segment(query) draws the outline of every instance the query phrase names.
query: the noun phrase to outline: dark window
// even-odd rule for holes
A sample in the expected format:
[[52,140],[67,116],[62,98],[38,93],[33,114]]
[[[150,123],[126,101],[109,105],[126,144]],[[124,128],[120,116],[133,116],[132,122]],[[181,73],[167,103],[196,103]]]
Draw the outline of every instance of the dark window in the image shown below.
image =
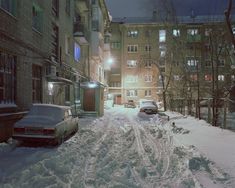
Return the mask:
[[33,65],[32,68],[32,95],[33,103],[41,103],[42,101],[42,67],[37,65]]
[[52,0],[52,12],[54,16],[58,17],[59,15],[59,0]]
[[32,24],[33,28],[40,32],[42,32],[43,24],[43,13],[42,9],[38,6],[34,4],[32,8]]
[[52,47],[53,45],[52,50],[52,55],[55,59],[56,60],[58,61],[59,53],[59,31],[58,27],[54,24],[53,23],[53,28],[52,39],[53,37],[52,42]]
[[2,103],[4,104],[15,103],[16,89],[16,56],[11,55],[3,52],[0,52],[0,104]]
[[65,87],[65,101],[70,101],[70,87],[71,86],[67,85]]
[[65,9],[66,13],[70,16],[70,0],[66,0],[66,5]]
[[10,13],[15,16],[16,14],[16,0],[0,0],[0,7]]

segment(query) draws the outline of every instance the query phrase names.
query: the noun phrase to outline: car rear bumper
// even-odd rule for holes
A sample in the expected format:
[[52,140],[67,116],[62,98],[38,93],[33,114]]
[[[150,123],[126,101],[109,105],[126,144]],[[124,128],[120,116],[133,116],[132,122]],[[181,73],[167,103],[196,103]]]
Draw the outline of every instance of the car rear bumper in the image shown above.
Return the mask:
[[37,135],[22,135],[16,134],[12,136],[12,138],[22,142],[33,143],[52,144],[56,144],[58,143],[58,139],[56,137],[52,136],[45,136],[41,135],[43,136],[39,135],[41,136]]

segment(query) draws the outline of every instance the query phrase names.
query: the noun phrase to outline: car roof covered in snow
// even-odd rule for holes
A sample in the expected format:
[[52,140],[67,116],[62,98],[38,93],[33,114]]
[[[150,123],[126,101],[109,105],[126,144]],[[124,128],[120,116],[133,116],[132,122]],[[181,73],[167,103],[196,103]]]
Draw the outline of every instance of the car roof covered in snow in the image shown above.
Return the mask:
[[32,124],[37,125],[37,124],[41,126],[46,125],[54,125],[62,121],[63,121],[65,115],[65,111],[71,108],[68,106],[63,106],[51,104],[44,104],[34,103],[36,104],[32,104],[31,109],[30,107],[29,113],[15,124],[17,126],[28,125]]

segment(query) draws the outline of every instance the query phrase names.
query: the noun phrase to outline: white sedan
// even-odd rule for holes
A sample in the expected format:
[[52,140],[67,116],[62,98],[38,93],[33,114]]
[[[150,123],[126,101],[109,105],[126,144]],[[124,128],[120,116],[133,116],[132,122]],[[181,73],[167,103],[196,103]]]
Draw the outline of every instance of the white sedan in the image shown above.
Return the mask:
[[65,140],[69,138],[73,135],[78,131],[78,117],[73,117],[71,112],[71,108],[67,106],[63,106],[48,104],[33,104],[29,111],[27,115],[20,120],[14,124],[13,138],[17,140],[29,143],[42,143],[55,145],[60,144]]
[[148,115],[154,115],[158,113],[158,107],[155,101],[153,100],[141,100],[139,103],[139,116]]

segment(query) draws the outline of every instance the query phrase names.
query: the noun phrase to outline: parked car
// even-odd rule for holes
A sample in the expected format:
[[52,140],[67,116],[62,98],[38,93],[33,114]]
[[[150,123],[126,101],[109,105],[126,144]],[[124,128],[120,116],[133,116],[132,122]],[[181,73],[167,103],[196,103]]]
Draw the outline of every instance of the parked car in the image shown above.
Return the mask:
[[17,140],[30,143],[42,143],[55,145],[60,144],[65,140],[69,138],[73,135],[78,131],[78,117],[73,117],[71,112],[71,108],[67,106],[63,106],[47,104],[33,104],[29,111],[27,115],[20,120],[14,124],[13,136],[12,137]]
[[153,100],[141,100],[139,103],[139,108],[140,106],[139,112],[141,113],[150,114],[154,114],[158,113],[158,107],[155,101]]
[[[208,98],[206,99],[201,99],[200,103],[200,107],[209,107],[207,106],[212,107],[213,103],[213,99],[212,98]],[[224,106],[224,99],[223,98],[219,98],[218,100],[217,98],[217,103],[215,100],[215,106],[216,104],[218,108],[223,108]]]
[[124,105],[125,108],[136,108],[136,105],[134,101],[132,100],[128,100]]

